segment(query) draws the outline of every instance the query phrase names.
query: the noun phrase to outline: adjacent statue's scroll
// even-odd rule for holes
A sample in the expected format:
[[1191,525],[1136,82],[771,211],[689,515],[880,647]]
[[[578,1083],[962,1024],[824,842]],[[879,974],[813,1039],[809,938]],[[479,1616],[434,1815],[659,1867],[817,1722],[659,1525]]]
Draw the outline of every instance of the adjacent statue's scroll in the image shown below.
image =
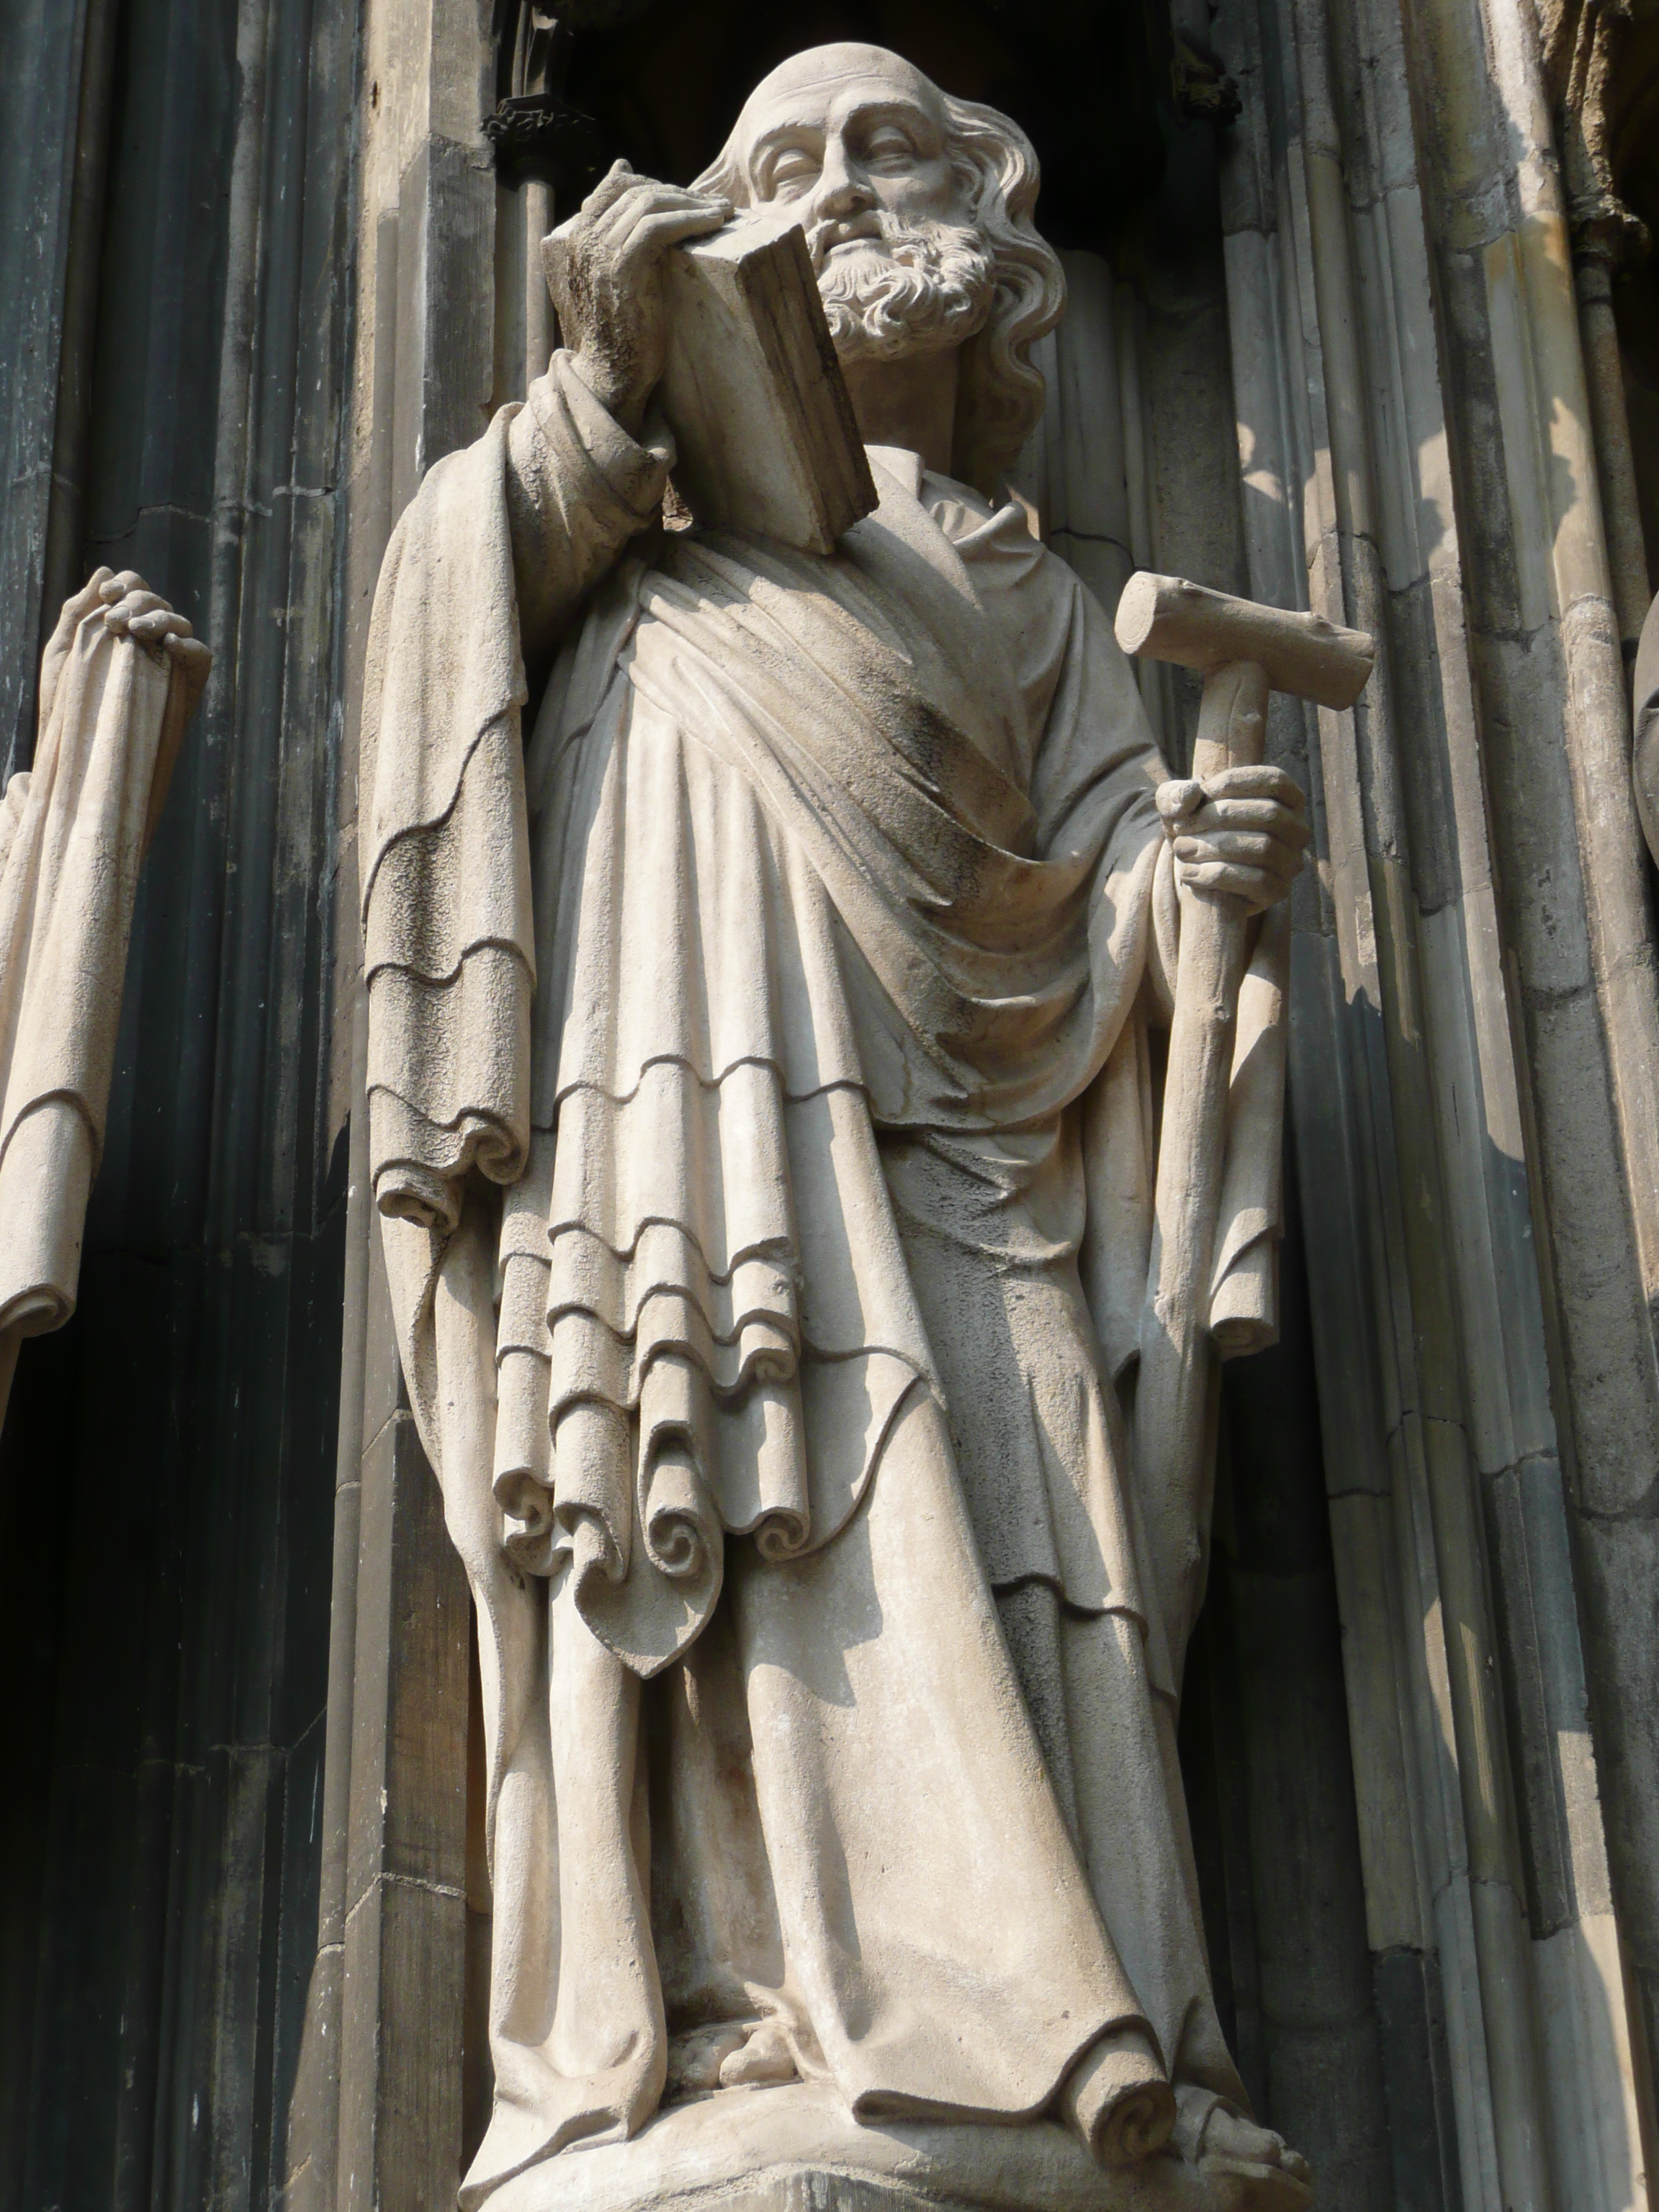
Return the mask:
[[138,868],[165,796],[179,741],[210,667],[210,655],[185,622],[132,573],[100,568],[65,605],[42,659],[38,738],[32,769],[13,776],[0,800],[0,1417],[3,1420],[21,1340],[59,1327],[75,1309],[85,1207],[102,1143]]
[[[1127,2166],[1201,2201],[1305,2200],[1303,2161],[1251,2118],[1212,2001],[1176,1752],[1178,1680],[1207,1531],[1195,1496],[1168,1602],[1129,1440],[1155,1235],[1152,1037],[1176,1003],[1191,902],[1225,908],[1243,1073],[1216,1133],[1204,1290],[1243,1346],[1270,1338],[1280,1096],[1283,933],[1261,925],[1299,867],[1308,833],[1294,783],[1259,760],[1171,786],[1109,618],[1002,488],[1044,400],[1030,348],[1062,312],[1060,265],[1033,225],[1037,167],[1021,131],[877,49],[841,46],[800,55],[756,89],[717,164],[689,191],[613,171],[549,256],[564,349],[474,447],[435,465],[392,537],[373,618],[360,779],[371,1169],[411,1401],[477,1601],[489,1762],[495,2114],[462,2192],[465,2204],[658,2203],[781,2165],[922,2176],[936,2197],[1000,2184],[1026,2203],[1103,2202]],[[668,340],[667,256],[733,220],[798,218],[879,499],[826,553],[733,526],[662,527],[673,442],[656,403]]]

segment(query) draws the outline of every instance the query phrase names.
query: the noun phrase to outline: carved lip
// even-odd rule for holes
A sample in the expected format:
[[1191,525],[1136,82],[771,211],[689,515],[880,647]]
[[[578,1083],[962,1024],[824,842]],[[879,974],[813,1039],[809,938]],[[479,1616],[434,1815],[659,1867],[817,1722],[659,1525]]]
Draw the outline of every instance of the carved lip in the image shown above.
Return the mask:
[[881,242],[883,234],[878,216],[873,211],[851,218],[833,218],[811,227],[807,233],[808,251],[815,270],[821,270],[827,262],[843,248]]

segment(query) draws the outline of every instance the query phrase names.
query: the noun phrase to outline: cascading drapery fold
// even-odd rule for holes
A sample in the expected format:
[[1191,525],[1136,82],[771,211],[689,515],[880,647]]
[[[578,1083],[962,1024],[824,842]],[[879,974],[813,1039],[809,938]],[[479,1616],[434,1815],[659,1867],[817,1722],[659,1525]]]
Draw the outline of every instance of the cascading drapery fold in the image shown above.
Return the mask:
[[[505,1208],[495,1488],[511,1556],[543,1573],[573,1557],[580,1611],[605,1643],[643,1674],[656,1673],[696,1635],[718,1597],[725,1535],[749,1536],[763,1559],[796,1558],[830,1540],[857,1508],[896,1410],[918,1382],[933,1388],[930,1359],[891,1224],[845,992],[833,915],[820,883],[732,764],[682,740],[648,700],[631,693],[627,725],[595,727],[573,685],[532,749],[532,862],[553,921],[538,951],[550,1001],[580,1015],[553,1024],[533,1083],[532,1166]],[[580,908],[561,906],[558,885],[581,883]]]
[[[421,559],[403,575],[404,526],[394,532],[380,580],[366,670],[359,785],[365,795],[362,896],[364,977],[371,1004],[367,1085],[374,1188],[381,1212],[453,1231],[462,1185],[473,1169],[503,1184],[521,1173],[528,1147],[527,1076],[534,971],[520,716],[527,695],[518,644],[511,545],[487,502],[468,496],[472,476],[492,474],[501,501],[507,416],[488,433],[476,471],[431,471],[424,492],[434,511]],[[457,574],[501,619],[484,624],[454,622]],[[410,732],[428,729],[433,695],[453,702],[441,745],[408,742]]]

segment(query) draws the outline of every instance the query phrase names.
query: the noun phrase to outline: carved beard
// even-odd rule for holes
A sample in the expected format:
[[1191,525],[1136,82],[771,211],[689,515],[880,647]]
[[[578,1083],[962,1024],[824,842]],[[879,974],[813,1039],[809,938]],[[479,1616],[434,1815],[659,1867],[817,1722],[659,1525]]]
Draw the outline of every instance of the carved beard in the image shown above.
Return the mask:
[[830,258],[830,247],[849,236],[848,226],[834,220],[814,226],[808,242],[837,356],[845,361],[882,359],[961,343],[984,327],[995,293],[993,259],[976,228],[933,222],[907,226],[884,210],[872,210],[850,234],[854,241]]

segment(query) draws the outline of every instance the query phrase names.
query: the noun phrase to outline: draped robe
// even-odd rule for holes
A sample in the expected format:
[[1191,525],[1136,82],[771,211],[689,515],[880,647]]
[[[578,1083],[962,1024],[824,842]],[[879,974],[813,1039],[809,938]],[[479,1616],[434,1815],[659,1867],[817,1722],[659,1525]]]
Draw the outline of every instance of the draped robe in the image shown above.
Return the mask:
[[[1103,613],[1024,521],[896,452],[872,450],[882,503],[826,558],[727,533],[651,533],[667,455],[624,436],[561,355],[527,401],[430,473],[389,549],[372,626],[362,781],[371,1164],[410,1392],[477,1602],[489,1757],[495,2112],[463,2200],[568,2146],[629,2135],[656,2109],[674,2045],[726,2022],[771,2022],[803,2077],[831,2079],[855,2115],[1035,2116],[1102,2037],[1140,2030],[1177,2084],[1243,2104],[1209,1995],[1174,1747],[1174,1672],[1149,1589],[1115,1379],[1133,1358],[1150,1233],[1147,1027],[1177,957],[1175,894],[1152,794],[1165,772]],[[1260,1116],[1235,1139],[1220,1283],[1257,1284],[1273,1212]],[[526,752],[526,641],[562,643]]]

